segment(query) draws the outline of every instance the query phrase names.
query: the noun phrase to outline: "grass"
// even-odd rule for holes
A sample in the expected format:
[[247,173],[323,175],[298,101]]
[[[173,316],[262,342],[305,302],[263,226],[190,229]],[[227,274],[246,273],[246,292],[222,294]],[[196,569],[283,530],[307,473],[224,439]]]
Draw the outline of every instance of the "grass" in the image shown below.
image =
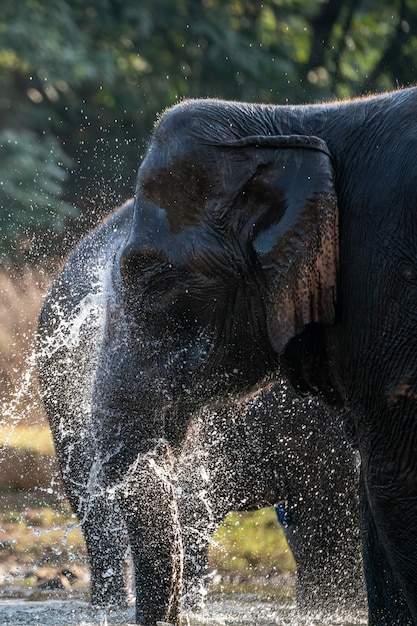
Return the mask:
[[213,538],[213,544],[209,550],[210,566],[220,572],[230,574],[266,576],[273,574],[285,572],[293,572],[295,568],[295,563],[275,514],[273,507],[257,511],[234,513],[230,513],[216,533]]
[[78,560],[85,562],[85,547],[81,532],[66,500],[57,501],[55,497],[41,492],[14,491],[3,489],[0,494],[0,562],[11,561],[15,564],[31,567],[47,566],[52,567],[59,567],[66,563]]
[[51,434],[49,428],[43,427],[15,426],[17,427],[11,428],[5,427],[0,429],[0,446],[5,446],[23,449],[24,450],[32,450],[43,455],[54,455],[54,449]]
[[[0,563],[10,563],[19,565],[29,570],[42,567],[61,568],[70,564],[76,565],[85,564],[87,560],[84,541],[76,519],[65,500],[59,501],[47,493],[3,490],[0,493]],[[271,509],[265,509],[257,512],[237,513],[230,513],[213,538],[213,544],[209,550],[210,570],[215,570],[220,577],[226,577],[231,581],[246,581],[252,578],[268,577],[281,573],[294,571],[294,562],[282,532],[275,519],[275,512]]]

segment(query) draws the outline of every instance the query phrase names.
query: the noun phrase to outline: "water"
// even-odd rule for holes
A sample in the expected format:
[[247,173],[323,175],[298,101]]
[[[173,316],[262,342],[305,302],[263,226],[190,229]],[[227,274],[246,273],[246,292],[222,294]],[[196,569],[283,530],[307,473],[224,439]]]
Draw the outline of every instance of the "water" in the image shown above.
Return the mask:
[[[200,614],[189,614],[184,617],[182,626],[276,626],[364,626],[366,622],[365,616],[336,616],[325,618],[318,616],[302,616],[297,613],[294,604],[286,602],[277,602],[269,595],[262,595],[247,593],[214,593],[209,594],[206,609]],[[71,594],[60,592],[52,593],[29,592],[24,596],[11,590],[4,590],[0,600],[0,624],[12,626],[28,625],[35,626],[126,626],[134,623],[134,609],[111,611],[93,610],[80,592]]]
[[[60,421],[57,436],[69,440],[73,434],[84,441],[83,449],[74,450],[78,461],[84,453],[89,456],[95,445],[94,430],[91,426],[91,381],[97,358],[97,339],[103,334],[105,299],[108,295],[108,266],[97,257],[97,266],[91,268],[90,292],[78,302],[77,308],[69,312],[60,308],[62,303],[58,300],[54,305],[58,323],[54,331],[43,344],[42,349],[45,357],[51,358],[65,349],[65,354],[70,356],[69,361],[77,364],[75,371],[71,365],[71,384],[60,390],[72,419]],[[0,624],[44,626],[127,624],[134,623],[134,608],[123,611],[105,611],[92,609],[88,601],[85,589],[48,592],[38,590],[3,586],[0,590]],[[183,621],[184,626],[239,626],[250,625],[265,626],[269,625],[318,626],[329,625],[352,626],[366,623],[365,616],[353,617],[336,616],[328,619],[298,615],[294,604],[282,601],[280,590],[274,590],[274,595],[253,593],[248,590],[231,591],[227,589],[220,595],[215,587],[208,595],[206,610],[202,613],[186,615]],[[17,426],[30,414],[36,394],[34,389],[36,377],[35,355],[28,358],[26,371],[17,387],[15,395],[3,410],[0,426],[10,428]],[[207,493],[209,476],[205,466],[197,466],[194,458],[192,468],[197,471],[197,483],[193,485],[192,494],[197,494],[203,522],[194,530],[204,540],[210,541],[211,533],[207,530],[210,525],[215,526],[213,508],[216,503],[209,500]],[[100,467],[94,463],[90,463],[88,477],[80,495],[94,502],[94,497],[101,495],[102,486],[97,478]],[[7,463],[7,455],[0,455],[0,468]],[[155,474],[165,469],[154,466]],[[71,447],[68,453],[68,469],[71,458]],[[290,457],[286,455],[285,459],[287,466]],[[279,439],[284,448],[285,439]],[[262,457],[265,449],[261,446]],[[201,452],[208,453],[206,447]],[[80,350],[84,356],[80,359]],[[49,491],[54,491],[52,484]]]

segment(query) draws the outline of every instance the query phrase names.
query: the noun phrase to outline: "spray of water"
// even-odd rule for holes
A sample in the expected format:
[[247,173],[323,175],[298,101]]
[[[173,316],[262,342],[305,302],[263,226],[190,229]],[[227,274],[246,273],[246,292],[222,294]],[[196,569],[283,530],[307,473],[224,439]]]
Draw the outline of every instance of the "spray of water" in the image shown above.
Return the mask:
[[[113,297],[110,277],[113,257],[103,246],[88,270],[89,287],[71,305],[64,299],[56,298],[51,305],[55,322],[51,331],[43,336],[35,352],[28,357],[24,374],[17,385],[15,394],[3,408],[0,424],[11,432],[27,417],[36,396],[37,362],[53,363],[56,386],[52,385],[43,399],[52,406],[66,408],[53,425],[55,442],[66,449],[61,471],[78,499],[79,521],[85,524],[96,504],[102,502],[115,503],[117,490],[127,489],[138,472],[138,464],[147,464],[149,470],[167,490],[173,488],[178,500],[180,521],[185,540],[185,564],[193,581],[183,604],[189,611],[187,619],[191,625],[210,624],[319,624],[344,624],[343,618],[300,618],[292,604],[275,609],[270,601],[261,598],[242,596],[232,601],[207,599],[207,583],[212,575],[207,570],[207,548],[213,542],[212,535],[229,509],[259,504],[273,504],[280,495],[286,497],[287,482],[291,480],[291,468],[303,462],[298,450],[300,442],[294,432],[280,432],[280,424],[263,421],[263,414],[271,414],[271,399],[261,394],[255,395],[233,413],[226,408],[204,409],[194,416],[173,474],[152,453],[135,458],[124,482],[108,487],[103,480],[103,460],[97,452],[96,432],[99,426],[94,421],[92,406],[92,390],[105,323],[107,304]],[[278,406],[283,425],[293,417],[296,406],[282,386],[275,398],[275,414]],[[74,622],[66,615],[58,619],[49,605],[51,618],[43,617],[45,624],[93,623],[83,604]],[[121,614],[108,610],[94,615],[102,624],[117,623]],[[116,514],[108,530],[115,536],[127,535],[122,519]],[[30,623],[32,607],[11,607],[13,623],[20,623],[15,611],[22,610],[26,623]],[[114,576],[115,569],[111,565],[102,571],[101,583],[104,589]],[[315,446],[313,431],[305,426],[300,439],[311,439]],[[68,536],[74,527],[71,523],[64,530],[64,547],[68,547]],[[171,355],[169,367],[183,359],[180,353]],[[189,608],[205,604],[207,608],[203,613],[196,614]],[[157,352],[159,347],[146,345],[146,350]],[[58,483],[53,482],[47,489],[51,494]],[[74,468],[82,465],[83,471],[74,473]],[[117,445],[109,454],[118,454]],[[311,479],[301,472],[301,480]],[[0,455],[0,465],[7,460]]]

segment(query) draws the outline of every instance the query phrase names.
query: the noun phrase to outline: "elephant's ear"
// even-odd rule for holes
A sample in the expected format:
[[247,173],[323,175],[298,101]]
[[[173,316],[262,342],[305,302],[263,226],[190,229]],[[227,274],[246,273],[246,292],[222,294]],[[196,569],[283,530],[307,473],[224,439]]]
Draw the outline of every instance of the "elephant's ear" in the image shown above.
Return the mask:
[[254,173],[244,188],[244,202],[253,218],[249,234],[266,282],[266,308],[268,331],[271,344],[276,352],[282,353],[290,340],[312,323],[327,325],[334,323],[338,258],[338,212],[331,156],[325,142],[315,137],[290,136],[274,137],[253,137],[244,140],[245,148],[251,151],[250,160],[255,164]]

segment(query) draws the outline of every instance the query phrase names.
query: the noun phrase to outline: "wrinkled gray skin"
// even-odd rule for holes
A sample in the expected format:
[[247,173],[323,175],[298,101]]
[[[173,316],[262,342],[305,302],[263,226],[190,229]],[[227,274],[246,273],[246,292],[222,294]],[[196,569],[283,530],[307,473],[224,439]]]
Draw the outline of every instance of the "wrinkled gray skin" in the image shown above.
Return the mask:
[[[351,450],[345,439],[342,424],[311,399],[299,399],[281,382],[265,384],[264,389],[239,402],[217,404],[216,408],[205,408],[186,418],[187,426],[183,439],[172,455],[172,479],[178,500],[182,547],[184,553],[183,602],[186,608],[196,608],[202,601],[207,581],[207,550],[212,534],[229,511],[257,508],[285,500],[290,504],[293,524],[284,530],[297,562],[297,599],[300,609],[322,611],[361,608],[363,601],[355,470]],[[102,473],[107,451],[100,449],[102,423],[94,412],[94,382],[104,328],[103,318],[109,302],[113,297],[109,274],[115,253],[127,237],[134,207],[129,203],[112,215],[77,248],[56,280],[45,302],[41,316],[38,360],[42,395],[50,422],[67,496],[81,523],[89,554],[93,603],[100,605],[123,605],[126,601],[126,564],[130,549],[126,524],[110,482]],[[164,526],[167,515],[161,494],[155,493],[157,518],[149,521],[150,534],[160,524]],[[151,395],[145,399],[146,407],[152,403]],[[151,582],[151,592],[158,580]]]
[[[178,624],[182,566],[181,533],[175,484],[175,456],[188,432],[190,418],[199,408],[243,397],[280,372],[300,391],[319,394],[337,414],[343,407],[352,416],[353,434],[361,455],[360,497],[364,562],[370,625],[386,626],[417,624],[417,422],[416,418],[417,336],[417,186],[417,90],[411,89],[370,99],[312,106],[268,106],[210,101],[183,102],[164,114],[155,128],[147,154],[139,170],[133,218],[117,248],[108,278],[108,295],[104,304],[106,316],[92,387],[91,429],[96,431],[98,457],[97,474],[111,489],[127,525],[136,574],[137,622],[149,626],[159,619]],[[110,229],[85,245],[95,247],[100,237],[118,238]],[[64,443],[69,451],[77,435],[74,428]],[[73,306],[84,288],[75,281]],[[49,307],[60,301],[57,290],[51,297]],[[45,309],[43,332],[48,333],[48,323]],[[59,418],[52,427],[61,436]]]
[[[417,384],[417,88],[355,101],[311,106],[267,106],[211,101],[184,102],[162,116],[139,171],[135,214],[130,238],[120,256],[120,276],[126,311],[134,311],[134,285],[154,278],[157,283],[152,292],[154,315],[165,314],[172,322],[169,339],[174,342],[182,332],[173,330],[181,317],[195,321],[194,338],[206,339],[206,359],[200,362],[191,348],[187,353],[183,382],[187,388],[200,383],[200,372],[211,388],[202,385],[201,395],[241,392],[270,374],[276,360],[297,389],[320,394],[335,410],[344,406],[352,416],[353,432],[361,456],[360,497],[363,549],[370,624],[380,626],[417,624]],[[203,299],[215,305],[209,310],[197,307]],[[116,398],[113,390],[105,397]]]

